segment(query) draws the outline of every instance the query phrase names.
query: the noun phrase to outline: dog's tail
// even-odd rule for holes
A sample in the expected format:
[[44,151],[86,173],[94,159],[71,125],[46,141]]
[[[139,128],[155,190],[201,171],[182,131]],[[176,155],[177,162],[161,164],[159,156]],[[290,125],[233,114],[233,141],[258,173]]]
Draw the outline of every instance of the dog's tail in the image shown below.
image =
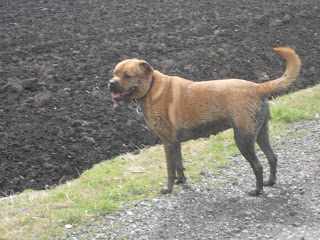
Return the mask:
[[279,47],[277,48],[272,48],[272,50],[276,52],[279,55],[285,58],[287,65],[285,73],[279,78],[274,80],[273,80],[260,84],[259,89],[258,87],[258,92],[260,96],[266,96],[274,92],[279,90],[284,89],[291,85],[298,75],[300,71],[301,62],[299,57],[295,50],[290,47]]

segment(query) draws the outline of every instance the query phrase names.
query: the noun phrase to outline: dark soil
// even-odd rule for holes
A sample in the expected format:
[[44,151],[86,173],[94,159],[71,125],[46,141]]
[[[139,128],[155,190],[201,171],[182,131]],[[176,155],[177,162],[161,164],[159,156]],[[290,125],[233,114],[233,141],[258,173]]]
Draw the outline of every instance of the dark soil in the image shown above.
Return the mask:
[[320,6],[318,0],[296,0],[268,1],[242,0],[155,1],[83,0],[70,1],[62,0],[37,0],[33,1],[17,0],[5,0],[0,2],[0,190],[0,196],[21,192],[25,189],[42,189],[56,185],[70,179],[78,177],[80,173],[102,160],[110,158],[124,152],[136,150],[145,146],[156,144],[160,141],[144,127],[144,120],[137,117],[133,105],[122,104],[116,105],[112,100],[106,84],[111,75],[112,68],[121,60],[134,57],[147,60],[154,68],[170,75],[176,75],[193,80],[200,80],[230,78],[241,78],[259,82],[280,77],[286,64],[270,50],[270,46],[293,46],[301,56],[303,65],[301,74],[291,91],[320,83]]

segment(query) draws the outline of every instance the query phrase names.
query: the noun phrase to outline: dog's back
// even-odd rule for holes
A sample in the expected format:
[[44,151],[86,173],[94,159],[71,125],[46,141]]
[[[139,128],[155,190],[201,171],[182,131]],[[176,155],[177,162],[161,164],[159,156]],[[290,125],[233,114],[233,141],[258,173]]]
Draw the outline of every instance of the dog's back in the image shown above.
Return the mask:
[[[292,48],[287,47],[275,48],[274,51],[285,58],[287,62],[287,68],[282,77],[265,83],[259,84],[244,80],[234,79],[194,82],[174,77],[171,80],[171,100],[168,107],[169,111],[169,117],[178,131],[180,131],[180,140],[186,141],[192,138],[202,137],[217,133],[231,127],[235,126],[248,133],[255,131],[257,120],[262,121],[269,118],[269,111],[267,101],[269,94],[277,90],[283,89],[288,86],[294,81],[300,70],[300,61],[299,57]],[[188,129],[188,133],[182,135],[183,129]],[[194,128],[189,129],[193,124]]]

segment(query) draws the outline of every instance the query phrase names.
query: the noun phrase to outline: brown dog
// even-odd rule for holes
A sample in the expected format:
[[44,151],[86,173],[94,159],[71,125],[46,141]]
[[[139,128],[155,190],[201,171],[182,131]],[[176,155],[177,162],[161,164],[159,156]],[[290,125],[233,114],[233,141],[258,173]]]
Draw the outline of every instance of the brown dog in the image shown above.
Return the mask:
[[[233,127],[235,141],[241,153],[250,164],[256,177],[256,189],[248,193],[253,196],[261,194],[263,190],[263,185],[270,186],[276,183],[276,174],[277,158],[270,145],[268,133],[269,108],[267,103],[269,95],[278,90],[288,87],[296,78],[299,73],[301,63],[299,57],[291,47],[272,48],[278,54],[286,59],[287,67],[282,77],[265,83],[259,84],[244,80],[235,79],[195,82],[183,79],[179,77],[168,76],[156,71],[145,60],[129,59],[121,62],[115,67],[114,76],[109,82],[109,86],[112,93],[112,97],[116,100],[130,99],[139,101],[149,129],[161,139],[165,149],[168,177],[167,188],[162,189],[162,193],[172,193],[173,184],[186,183],[181,153],[181,142],[202,137],[207,137]],[[255,142],[257,142],[267,158],[270,166],[270,176],[268,181],[263,182],[263,172],[262,167],[255,153]]]

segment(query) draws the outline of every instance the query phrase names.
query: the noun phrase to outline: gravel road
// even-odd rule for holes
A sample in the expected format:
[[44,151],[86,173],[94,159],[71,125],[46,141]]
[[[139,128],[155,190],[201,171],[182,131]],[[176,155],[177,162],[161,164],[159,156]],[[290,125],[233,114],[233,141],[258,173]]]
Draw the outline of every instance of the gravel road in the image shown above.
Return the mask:
[[[283,137],[272,136],[272,141],[279,159],[278,168],[278,181],[275,187],[265,188],[262,197],[250,197],[247,192],[254,187],[254,177],[250,166],[241,155],[232,156],[232,164],[222,168],[218,172],[204,171],[198,173],[203,176],[201,182],[180,190],[176,188],[172,195],[160,196],[156,199],[141,201],[118,212],[94,220],[91,225],[84,229],[71,229],[69,233],[61,238],[78,239],[177,239],[300,239],[312,240],[320,239],[320,117],[309,122],[300,122],[291,126],[291,133]],[[267,161],[262,152],[258,150],[258,154],[265,167],[265,178],[268,174]]]

